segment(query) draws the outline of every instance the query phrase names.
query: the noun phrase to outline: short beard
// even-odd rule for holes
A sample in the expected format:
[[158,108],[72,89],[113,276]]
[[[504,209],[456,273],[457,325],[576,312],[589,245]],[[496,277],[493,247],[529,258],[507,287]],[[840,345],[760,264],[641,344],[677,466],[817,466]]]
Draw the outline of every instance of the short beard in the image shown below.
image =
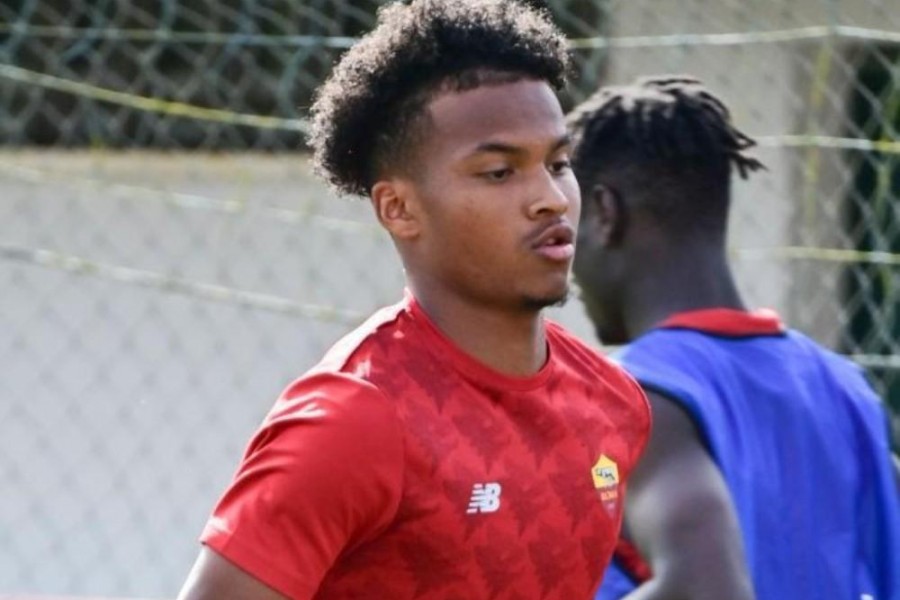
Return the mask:
[[561,307],[566,304],[570,296],[570,289],[568,285],[562,292],[563,293],[551,296],[541,297],[526,296],[522,300],[522,308],[528,311],[534,311],[536,312],[549,307]]

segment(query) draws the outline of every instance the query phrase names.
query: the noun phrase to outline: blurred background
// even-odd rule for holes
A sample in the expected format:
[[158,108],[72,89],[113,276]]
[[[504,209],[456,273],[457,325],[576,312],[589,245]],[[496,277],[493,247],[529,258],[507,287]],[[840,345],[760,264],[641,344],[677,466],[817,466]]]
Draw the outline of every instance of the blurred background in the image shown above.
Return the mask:
[[[312,92],[353,39],[372,25],[379,2],[367,0],[0,0],[0,593],[71,594],[161,598],[174,597],[198,550],[196,537],[251,434],[281,389],[371,310],[399,299],[403,276],[388,238],[378,229],[365,200],[337,198],[312,177],[304,149],[305,116]],[[751,305],[776,308],[792,325],[865,366],[875,387],[894,409],[894,429],[900,434],[900,14],[895,0],[553,0],[545,4],[572,40],[578,72],[565,106],[586,97],[599,83],[624,83],[641,74],[671,72],[697,74],[732,108],[737,125],[758,139],[767,171],[737,184],[730,244],[741,287]],[[554,315],[596,345],[579,303],[575,299]]]

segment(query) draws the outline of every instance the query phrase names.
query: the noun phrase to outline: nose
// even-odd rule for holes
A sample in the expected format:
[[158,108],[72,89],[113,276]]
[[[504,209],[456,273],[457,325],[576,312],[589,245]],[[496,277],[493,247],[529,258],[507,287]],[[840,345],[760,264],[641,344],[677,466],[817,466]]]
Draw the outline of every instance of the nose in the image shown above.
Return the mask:
[[577,198],[573,198],[573,194],[578,194],[577,185],[570,185],[566,178],[555,177],[544,168],[542,174],[538,176],[536,184],[531,196],[532,199],[528,206],[528,216],[532,219],[550,216],[560,216],[567,213],[573,202],[577,202]]

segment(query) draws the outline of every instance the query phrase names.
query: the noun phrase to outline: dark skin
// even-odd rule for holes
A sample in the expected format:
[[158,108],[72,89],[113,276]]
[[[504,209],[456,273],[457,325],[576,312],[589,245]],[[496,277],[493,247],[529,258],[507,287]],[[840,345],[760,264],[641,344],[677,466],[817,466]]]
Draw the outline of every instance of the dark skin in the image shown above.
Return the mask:
[[[561,109],[550,87],[542,81],[523,80],[482,86],[465,92],[437,92],[429,104],[414,164],[403,170],[385,171],[371,189],[371,200],[379,221],[391,235],[404,263],[409,286],[417,300],[442,331],[465,351],[501,373],[524,376],[535,374],[548,359],[541,309],[566,298],[581,196],[568,162],[568,137]],[[205,546],[178,598],[182,600],[288,600]]]
[[653,432],[645,452],[630,481],[626,516],[629,535],[651,564],[654,578],[627,596],[626,600],[654,600],[688,598],[692,600],[753,598],[752,586],[745,568],[738,523],[725,483],[717,467],[701,444],[694,424],[680,408],[664,396],[649,391],[648,395],[654,419]]
[[[655,422],[647,448],[631,477],[625,515],[625,530],[651,565],[654,577],[627,596],[626,600],[721,600],[747,600],[755,598],[746,568],[737,517],[722,475],[703,445],[697,430],[689,416],[670,399],[647,389]],[[725,258],[724,227],[721,235],[674,237],[645,211],[638,191],[616,180],[613,174],[598,173],[598,184],[586,192],[575,268],[589,312],[604,343],[627,343],[673,313],[711,307],[744,309]]]
[[900,497],[900,457],[893,453],[892,458],[893,465],[894,467],[895,481],[898,493],[898,497]]
[[[667,231],[644,207],[649,199],[641,197],[641,186],[624,180],[615,172],[598,172],[595,186],[585,193],[575,271],[583,290],[583,300],[603,342],[614,344],[628,343],[674,313],[713,307],[745,310],[726,259],[724,218],[720,227],[686,233]],[[655,576],[628,596],[625,600],[738,599],[754,598],[746,567],[736,514],[720,471],[706,450],[692,420],[675,402],[651,390],[646,390],[655,420],[648,447],[630,479],[624,528],[650,563]],[[900,458],[892,456],[900,492]]]

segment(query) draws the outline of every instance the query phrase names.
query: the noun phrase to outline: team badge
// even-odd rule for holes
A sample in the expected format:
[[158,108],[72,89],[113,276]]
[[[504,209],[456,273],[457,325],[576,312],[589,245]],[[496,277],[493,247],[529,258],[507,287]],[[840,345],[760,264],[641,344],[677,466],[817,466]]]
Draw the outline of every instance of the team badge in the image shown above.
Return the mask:
[[618,508],[619,498],[619,475],[617,463],[602,453],[601,455],[591,470],[593,483],[599,494],[601,502],[609,515],[613,516]]

